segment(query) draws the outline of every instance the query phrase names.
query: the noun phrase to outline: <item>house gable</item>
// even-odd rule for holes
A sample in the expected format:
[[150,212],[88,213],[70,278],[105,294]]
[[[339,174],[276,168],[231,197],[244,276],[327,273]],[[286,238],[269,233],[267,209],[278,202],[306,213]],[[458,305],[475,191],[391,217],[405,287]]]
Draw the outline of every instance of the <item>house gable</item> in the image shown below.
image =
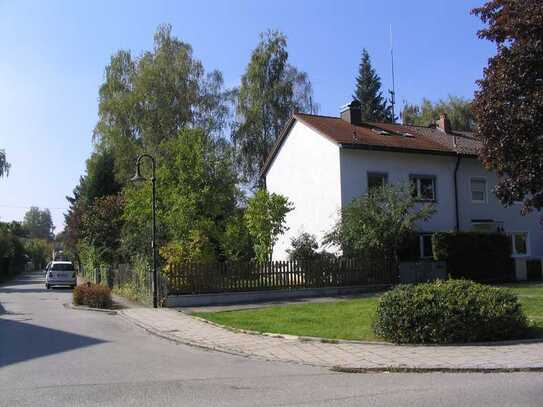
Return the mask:
[[316,235],[319,242],[335,221],[341,202],[341,183],[340,179],[339,146],[335,143],[317,133],[303,122],[294,120],[277,149],[266,171],[266,186],[269,192],[278,193],[287,197],[294,205],[295,209],[288,214],[286,220],[289,230],[281,236],[274,251],[275,258],[282,259],[286,258],[291,238],[303,232],[307,232]]

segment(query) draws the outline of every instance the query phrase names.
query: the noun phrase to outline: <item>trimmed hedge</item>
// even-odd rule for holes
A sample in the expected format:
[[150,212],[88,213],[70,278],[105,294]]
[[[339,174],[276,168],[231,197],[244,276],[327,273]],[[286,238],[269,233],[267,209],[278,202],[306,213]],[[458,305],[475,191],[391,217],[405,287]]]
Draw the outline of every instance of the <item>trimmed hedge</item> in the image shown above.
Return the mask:
[[9,232],[0,229],[0,281],[6,280],[18,273],[24,271],[26,262],[25,253],[25,249],[21,239]]
[[436,343],[441,344],[505,340],[523,337],[526,333],[528,326],[527,319],[515,294],[511,290],[483,285],[465,280],[450,280],[414,285],[401,285],[384,294],[379,301],[373,326],[376,335],[394,343]]
[[502,282],[514,280],[514,264],[510,254],[512,250],[510,237],[502,233],[460,232],[440,232],[434,234],[432,240],[434,259],[440,261],[447,261],[447,270],[451,278],[468,279],[481,282]]
[[76,305],[84,305],[95,308],[111,308],[112,304],[111,290],[107,287],[99,284],[86,283],[77,286],[73,291],[73,303]]

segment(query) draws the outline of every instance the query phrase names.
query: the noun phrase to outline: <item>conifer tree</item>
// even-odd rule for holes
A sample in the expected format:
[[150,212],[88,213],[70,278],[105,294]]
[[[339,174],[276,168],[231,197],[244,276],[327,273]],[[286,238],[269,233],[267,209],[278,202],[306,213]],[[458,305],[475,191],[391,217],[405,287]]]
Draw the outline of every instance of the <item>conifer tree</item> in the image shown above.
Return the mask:
[[381,88],[381,80],[371,63],[370,55],[366,49],[363,49],[358,75],[356,79],[356,86],[353,98],[359,100],[361,104],[362,113],[361,117],[362,121],[374,122],[393,121],[392,116],[392,107],[388,104],[386,99],[383,95]]

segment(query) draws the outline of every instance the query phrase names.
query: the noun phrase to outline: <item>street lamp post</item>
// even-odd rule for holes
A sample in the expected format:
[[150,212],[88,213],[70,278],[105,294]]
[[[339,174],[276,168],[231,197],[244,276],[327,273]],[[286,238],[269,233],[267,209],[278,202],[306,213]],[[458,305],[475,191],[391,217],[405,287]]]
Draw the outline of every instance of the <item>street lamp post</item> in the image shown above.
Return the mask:
[[136,163],[136,175],[130,180],[134,182],[143,181],[148,181],[149,179],[144,177],[141,175],[140,166],[141,162],[144,158],[148,158],[152,164],[152,176],[150,180],[152,184],[152,239],[151,243],[152,253],[152,263],[153,267],[152,272],[152,287],[153,307],[158,308],[158,278],[156,256],[156,188],[155,165],[155,159],[150,155],[145,153],[138,156]]

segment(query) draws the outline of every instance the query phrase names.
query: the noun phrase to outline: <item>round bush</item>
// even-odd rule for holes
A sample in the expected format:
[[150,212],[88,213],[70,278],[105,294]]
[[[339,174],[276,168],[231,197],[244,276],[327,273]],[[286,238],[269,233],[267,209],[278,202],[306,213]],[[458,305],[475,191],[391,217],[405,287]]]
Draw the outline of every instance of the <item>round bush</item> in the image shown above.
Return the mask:
[[375,334],[389,341],[397,343],[456,343],[504,340],[522,337],[527,331],[527,319],[515,294],[507,289],[488,286],[464,280],[449,280],[415,285],[401,285],[384,294],[379,301],[373,326]]
[[108,287],[98,284],[85,283],[77,286],[73,291],[73,303],[76,305],[83,305],[95,308],[111,308],[112,304],[111,290]]

